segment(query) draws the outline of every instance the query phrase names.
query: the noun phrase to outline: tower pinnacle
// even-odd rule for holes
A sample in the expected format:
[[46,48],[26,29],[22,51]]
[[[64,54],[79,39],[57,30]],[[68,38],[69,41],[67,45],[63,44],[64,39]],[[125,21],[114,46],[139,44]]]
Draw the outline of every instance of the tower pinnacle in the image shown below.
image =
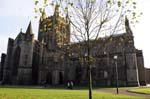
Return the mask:
[[129,24],[129,21],[126,15],[125,18],[125,25],[126,33],[127,33],[131,36],[133,36],[133,34]]
[[59,17],[59,5],[57,3],[55,6],[55,10],[54,15],[55,17]]
[[42,19],[45,19],[46,17],[46,13],[44,8],[42,14]]
[[32,34],[32,31],[31,20],[26,31],[26,34]]

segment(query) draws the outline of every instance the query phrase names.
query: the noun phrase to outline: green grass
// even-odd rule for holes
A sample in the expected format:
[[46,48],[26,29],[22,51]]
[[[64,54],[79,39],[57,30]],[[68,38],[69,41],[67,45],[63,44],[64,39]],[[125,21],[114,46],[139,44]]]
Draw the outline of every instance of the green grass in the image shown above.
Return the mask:
[[130,92],[134,92],[146,94],[150,94],[150,88],[139,88],[135,89],[129,90]]
[[[38,88],[40,89],[36,88],[37,89],[31,88],[0,88],[0,99],[88,99],[88,91],[86,90],[75,90],[59,89],[46,89]],[[143,99],[145,98],[134,97],[123,95],[119,95],[107,93],[105,93],[93,91],[93,99]]]

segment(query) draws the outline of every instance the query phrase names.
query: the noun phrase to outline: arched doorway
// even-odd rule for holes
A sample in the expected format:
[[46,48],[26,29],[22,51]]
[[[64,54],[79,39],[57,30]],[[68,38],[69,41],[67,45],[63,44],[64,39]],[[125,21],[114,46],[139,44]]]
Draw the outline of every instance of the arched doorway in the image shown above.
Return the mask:
[[20,60],[20,56],[21,48],[18,46],[15,50],[13,56],[13,63],[12,72],[12,76],[16,76],[15,77],[17,76],[19,64]]
[[60,85],[63,84],[63,73],[61,72],[59,72],[59,83]]

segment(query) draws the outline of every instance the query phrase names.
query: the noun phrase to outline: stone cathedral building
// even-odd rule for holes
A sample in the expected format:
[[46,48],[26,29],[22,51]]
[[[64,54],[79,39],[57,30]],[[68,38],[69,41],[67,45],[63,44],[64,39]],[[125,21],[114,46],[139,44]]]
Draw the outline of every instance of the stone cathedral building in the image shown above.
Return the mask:
[[[7,84],[38,85],[45,83],[52,85],[65,85],[69,81],[73,81],[77,85],[88,84],[88,69],[85,62],[85,58],[87,53],[86,45],[85,42],[77,43],[70,43],[70,24],[66,15],[66,18],[59,16],[59,12],[56,7],[54,13],[51,17],[44,17],[45,13],[43,10],[42,16],[45,19],[41,18],[39,21],[39,25],[38,40],[34,40],[34,35],[32,31],[31,22],[29,24],[26,32],[20,32],[15,39],[9,38],[7,48],[7,54],[3,54],[1,60],[2,58],[0,69],[0,79],[3,84]],[[145,71],[143,59],[143,55],[142,50],[135,49],[134,42],[134,37],[129,25],[128,19],[126,17],[125,21],[126,33],[113,35],[108,41],[107,38],[100,38],[96,41],[90,41],[91,54],[94,58],[94,62],[92,64],[92,73],[93,85],[97,85],[108,86],[114,85],[116,82],[116,67],[114,57],[116,55],[118,56],[117,61],[118,74],[119,80],[119,84],[123,86],[132,85],[138,85],[138,80],[141,85],[145,85]]]

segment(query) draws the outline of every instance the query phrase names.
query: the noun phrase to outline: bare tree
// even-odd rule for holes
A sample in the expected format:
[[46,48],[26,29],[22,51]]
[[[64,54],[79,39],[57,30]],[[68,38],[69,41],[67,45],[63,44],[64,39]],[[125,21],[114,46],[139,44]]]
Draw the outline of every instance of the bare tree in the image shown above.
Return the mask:
[[[137,18],[138,15],[134,12],[134,9],[136,9],[136,1],[134,0],[54,0],[50,2],[51,5],[55,5],[56,4],[61,9],[62,13],[65,13],[71,25],[72,30],[71,32],[72,36],[71,37],[72,41],[79,42],[84,42],[85,47],[87,55],[87,59],[86,61],[88,66],[89,82],[89,99],[92,99],[92,77],[91,75],[92,61],[94,57],[92,57],[91,52],[91,40],[93,41],[97,41],[99,37],[110,36],[106,39],[108,40],[113,34],[122,32],[123,30],[124,32],[124,16],[127,15],[133,19],[132,21],[135,22]],[[45,4],[46,7],[48,5],[47,0],[44,0]],[[36,3],[38,3],[37,0]]]

